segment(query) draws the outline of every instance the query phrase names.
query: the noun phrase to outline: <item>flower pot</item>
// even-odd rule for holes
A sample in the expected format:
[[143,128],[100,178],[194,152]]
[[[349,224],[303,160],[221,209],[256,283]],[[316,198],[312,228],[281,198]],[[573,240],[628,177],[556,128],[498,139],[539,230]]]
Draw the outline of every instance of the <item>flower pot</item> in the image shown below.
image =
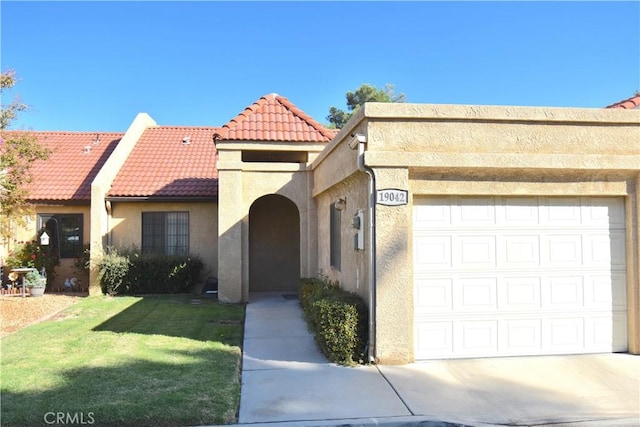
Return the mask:
[[40,297],[44,295],[45,289],[44,287],[31,287],[29,290],[31,298],[32,297]]

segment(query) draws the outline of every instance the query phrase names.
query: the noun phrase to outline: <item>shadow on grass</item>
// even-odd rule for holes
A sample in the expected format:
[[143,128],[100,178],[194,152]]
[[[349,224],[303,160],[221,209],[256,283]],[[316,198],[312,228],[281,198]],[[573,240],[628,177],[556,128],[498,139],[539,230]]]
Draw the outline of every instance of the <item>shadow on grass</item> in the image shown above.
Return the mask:
[[20,337],[14,336],[12,342],[3,342],[3,353],[12,355],[10,361],[3,359],[1,421],[4,426],[75,425],[114,426],[158,426],[232,423],[236,421],[240,389],[240,368],[244,312],[244,306],[223,304],[193,295],[165,295],[157,296],[88,299],[87,304],[74,306],[75,312],[58,322],[38,325]]
[[51,388],[18,392],[6,387],[2,394],[2,426],[82,425],[105,426],[160,426],[222,424],[235,422],[238,407],[239,385],[239,350],[218,344],[217,348],[193,351],[171,351],[171,363],[148,360],[132,359],[109,363],[109,366],[84,366],[77,368],[71,367],[55,372],[55,384],[62,384]]
[[94,331],[108,331],[118,333],[133,333],[149,335],[161,335],[185,338],[203,341],[216,341],[229,345],[242,346],[242,327],[244,320],[244,310],[242,305],[227,304],[219,303],[215,298],[204,298],[197,295],[182,295],[143,296],[138,301],[101,324],[93,328]]

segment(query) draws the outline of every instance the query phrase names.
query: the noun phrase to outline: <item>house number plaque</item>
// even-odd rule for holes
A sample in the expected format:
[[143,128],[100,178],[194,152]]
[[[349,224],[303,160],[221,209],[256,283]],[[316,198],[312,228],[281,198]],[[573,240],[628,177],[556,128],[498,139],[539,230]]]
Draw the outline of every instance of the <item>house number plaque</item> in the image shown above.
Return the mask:
[[376,202],[378,204],[389,206],[395,206],[406,205],[408,202],[408,190],[392,189],[382,189],[377,191]]

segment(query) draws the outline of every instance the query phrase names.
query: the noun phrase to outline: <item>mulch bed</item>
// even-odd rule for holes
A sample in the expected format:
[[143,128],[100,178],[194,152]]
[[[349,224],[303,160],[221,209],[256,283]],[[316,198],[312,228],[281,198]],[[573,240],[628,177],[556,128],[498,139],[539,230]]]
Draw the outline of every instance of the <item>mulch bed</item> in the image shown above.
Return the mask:
[[35,323],[41,322],[50,318],[62,310],[79,301],[81,297],[73,295],[46,294],[41,297],[29,297],[23,298],[17,293],[11,294],[2,294],[0,297],[0,337],[7,335]]

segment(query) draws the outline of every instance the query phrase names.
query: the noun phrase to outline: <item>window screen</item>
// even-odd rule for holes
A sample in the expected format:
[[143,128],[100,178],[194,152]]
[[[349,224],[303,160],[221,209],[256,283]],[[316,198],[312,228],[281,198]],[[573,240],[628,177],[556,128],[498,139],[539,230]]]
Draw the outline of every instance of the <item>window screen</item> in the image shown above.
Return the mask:
[[142,212],[142,249],[143,253],[156,253],[168,255],[189,255],[189,212]]

